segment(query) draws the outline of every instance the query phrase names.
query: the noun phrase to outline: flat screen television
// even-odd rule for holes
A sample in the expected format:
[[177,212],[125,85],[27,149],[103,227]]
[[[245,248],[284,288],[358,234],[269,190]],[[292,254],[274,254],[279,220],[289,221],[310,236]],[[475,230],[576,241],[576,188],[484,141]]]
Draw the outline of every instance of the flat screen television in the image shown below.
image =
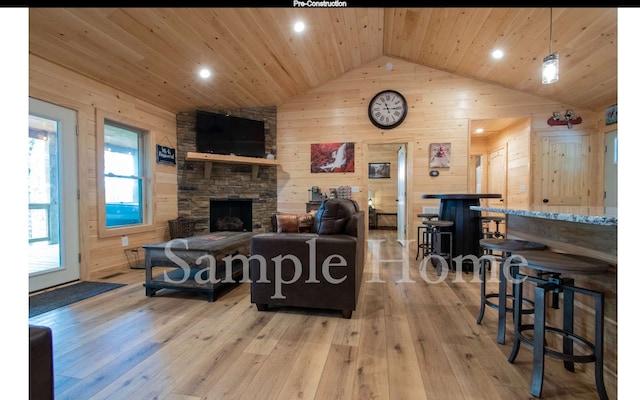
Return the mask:
[[265,158],[265,139],[264,122],[255,120],[224,115],[205,111],[196,110],[196,152],[205,153]]

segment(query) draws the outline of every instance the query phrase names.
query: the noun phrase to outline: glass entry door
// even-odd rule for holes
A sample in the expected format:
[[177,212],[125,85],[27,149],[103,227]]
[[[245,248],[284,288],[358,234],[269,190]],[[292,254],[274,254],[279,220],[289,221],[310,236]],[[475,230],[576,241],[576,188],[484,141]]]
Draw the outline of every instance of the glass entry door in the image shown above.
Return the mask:
[[38,100],[30,98],[29,108],[28,157],[28,227],[29,291],[31,292],[79,279],[78,191],[77,186],[77,161],[76,112],[71,110]]

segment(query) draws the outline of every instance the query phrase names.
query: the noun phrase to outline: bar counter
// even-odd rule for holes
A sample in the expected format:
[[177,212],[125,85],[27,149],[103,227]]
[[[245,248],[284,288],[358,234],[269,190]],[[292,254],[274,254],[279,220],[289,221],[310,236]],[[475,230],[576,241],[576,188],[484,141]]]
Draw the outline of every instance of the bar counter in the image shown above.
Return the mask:
[[526,209],[512,208],[500,208],[476,206],[470,206],[471,210],[505,214],[507,237],[515,239],[531,240],[545,244],[553,250],[590,256],[617,266],[617,217],[605,215],[603,208],[562,207],[548,207],[540,208],[530,207]]

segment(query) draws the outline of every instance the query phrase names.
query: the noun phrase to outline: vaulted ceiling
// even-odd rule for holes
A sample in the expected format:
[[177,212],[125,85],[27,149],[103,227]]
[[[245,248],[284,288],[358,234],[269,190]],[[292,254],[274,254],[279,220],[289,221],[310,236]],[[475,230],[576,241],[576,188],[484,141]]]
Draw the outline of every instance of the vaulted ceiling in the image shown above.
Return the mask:
[[[550,8],[356,8],[334,9],[272,8],[30,8],[29,13],[29,52],[33,54],[174,112],[206,107],[221,108],[275,106],[384,55],[492,83],[577,107],[598,111],[617,103],[617,8],[553,8],[551,51],[560,53],[560,81],[549,85],[541,85],[541,65],[550,48]],[[213,75],[206,81],[196,75],[201,67],[210,67]],[[303,20],[308,28],[302,33],[295,33],[292,27],[296,20]],[[501,48],[505,55],[501,60],[493,60],[490,53]]]

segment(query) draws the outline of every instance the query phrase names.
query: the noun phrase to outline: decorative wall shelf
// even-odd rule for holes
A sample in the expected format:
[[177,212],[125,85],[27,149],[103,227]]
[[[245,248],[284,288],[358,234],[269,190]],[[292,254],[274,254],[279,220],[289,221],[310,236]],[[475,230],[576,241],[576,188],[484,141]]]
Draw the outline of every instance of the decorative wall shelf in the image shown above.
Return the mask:
[[260,166],[278,166],[279,164],[278,160],[249,157],[224,155],[193,152],[187,152],[186,161],[201,161],[205,162],[204,169],[205,178],[210,179],[212,163],[216,162],[219,163],[237,164],[252,165],[252,179],[256,179],[257,177]]

